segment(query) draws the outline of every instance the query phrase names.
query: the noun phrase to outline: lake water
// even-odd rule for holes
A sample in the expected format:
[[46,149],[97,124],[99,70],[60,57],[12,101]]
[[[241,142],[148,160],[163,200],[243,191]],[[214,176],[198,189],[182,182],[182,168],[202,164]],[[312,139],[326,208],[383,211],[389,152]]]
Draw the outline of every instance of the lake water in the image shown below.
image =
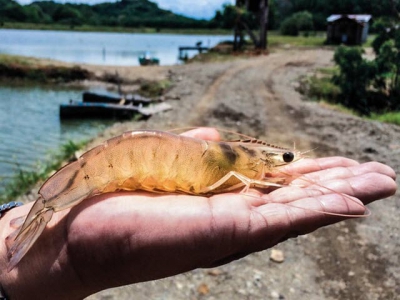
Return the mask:
[[81,99],[82,92],[75,90],[65,90],[34,87],[12,87],[0,86],[0,192],[13,174],[19,170],[33,170],[38,161],[45,161],[50,158],[51,153],[70,140],[77,141],[93,137],[101,130],[112,123],[111,121],[91,120],[73,120],[61,122],[59,116],[59,104],[63,103],[67,103],[70,99],[77,100]]
[[[45,58],[75,63],[82,63],[108,65],[138,65],[138,57],[147,51],[160,60],[160,65],[170,65],[178,63],[178,46],[194,46],[198,42],[202,42],[202,46],[212,47],[222,41],[232,39],[232,36],[222,35],[194,35],[160,34],[117,33],[81,32],[26,30],[0,29],[0,53]],[[196,51],[188,51],[189,57],[196,55]]]
[[[94,136],[111,122],[81,120],[61,122],[59,118],[59,104],[67,102],[71,99],[80,100],[82,91],[53,89],[37,87],[20,87],[0,86],[0,192],[12,175],[19,170],[33,170],[38,161],[44,161],[50,158],[49,154],[70,140],[86,139]],[[0,29],[0,53],[19,55],[58,60],[67,62],[108,65],[138,65],[138,58],[144,51],[150,51],[154,56],[158,57],[163,65],[170,65],[178,62],[178,46],[193,46],[201,40],[203,46],[214,46],[219,42],[230,38],[230,36],[215,36],[193,35],[108,33],[52,31]],[[196,54],[190,51],[188,56]]]

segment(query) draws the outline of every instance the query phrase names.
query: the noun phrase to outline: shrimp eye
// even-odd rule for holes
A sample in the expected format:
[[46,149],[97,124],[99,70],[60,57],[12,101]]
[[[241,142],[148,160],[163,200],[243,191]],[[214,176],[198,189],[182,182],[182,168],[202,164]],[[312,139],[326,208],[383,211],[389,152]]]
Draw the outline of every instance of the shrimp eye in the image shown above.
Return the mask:
[[283,154],[283,158],[284,162],[292,162],[294,158],[294,154],[291,152],[287,152]]

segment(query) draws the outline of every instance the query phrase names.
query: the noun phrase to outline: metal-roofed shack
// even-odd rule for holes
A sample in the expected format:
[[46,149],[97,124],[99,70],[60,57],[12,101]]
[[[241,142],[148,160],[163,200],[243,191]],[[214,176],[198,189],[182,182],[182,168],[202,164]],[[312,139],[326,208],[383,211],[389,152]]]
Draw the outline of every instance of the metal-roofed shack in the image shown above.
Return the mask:
[[368,34],[369,26],[369,22],[371,18],[371,15],[332,15],[327,18],[328,25],[327,30],[327,44],[332,44],[360,45],[366,41]]

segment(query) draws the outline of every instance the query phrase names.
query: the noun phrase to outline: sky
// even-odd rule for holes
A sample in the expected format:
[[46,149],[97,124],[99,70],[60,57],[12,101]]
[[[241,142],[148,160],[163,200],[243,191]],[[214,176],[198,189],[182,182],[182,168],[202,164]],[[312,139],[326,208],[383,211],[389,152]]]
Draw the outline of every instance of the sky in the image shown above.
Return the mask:
[[[194,1],[190,0],[150,0],[153,2],[157,3],[160,8],[170,10],[175,13],[184,15],[190,17],[201,19],[209,19],[213,17],[217,9],[221,9],[223,4],[226,3],[234,4],[234,0],[198,0]],[[115,0],[55,0],[55,2],[66,3],[64,2],[77,3],[95,4],[103,2],[115,2]],[[29,4],[35,0],[15,0],[21,4]]]

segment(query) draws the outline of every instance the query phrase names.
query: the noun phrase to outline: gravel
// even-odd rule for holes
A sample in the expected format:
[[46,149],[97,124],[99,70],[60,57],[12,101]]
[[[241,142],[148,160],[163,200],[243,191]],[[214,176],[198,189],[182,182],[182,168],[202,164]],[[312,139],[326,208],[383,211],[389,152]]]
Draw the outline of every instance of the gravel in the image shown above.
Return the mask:
[[[291,146],[295,142],[298,149],[314,149],[312,156],[346,156],[362,162],[374,160],[388,164],[396,170],[400,171],[400,127],[363,119],[342,113],[317,103],[304,101],[296,89],[298,77],[319,68],[332,65],[333,51],[324,49],[300,50],[291,49],[262,56],[236,59],[228,62],[163,67],[119,69],[119,74],[133,82],[138,78],[170,78],[175,86],[165,95],[173,110],[154,116],[146,122],[127,123],[117,124],[101,135],[93,144],[124,131],[141,128],[165,129],[192,126],[213,126],[247,134],[278,145]],[[106,290],[86,298],[91,300],[102,299],[276,299],[394,299],[400,295],[400,227],[396,213],[400,206],[400,198],[398,193],[392,198],[369,205],[372,212],[371,217],[342,222],[290,240],[278,245],[272,249],[250,255],[242,259],[214,269],[199,269],[170,278]],[[280,250],[285,259],[278,263],[270,258],[272,250]]]

